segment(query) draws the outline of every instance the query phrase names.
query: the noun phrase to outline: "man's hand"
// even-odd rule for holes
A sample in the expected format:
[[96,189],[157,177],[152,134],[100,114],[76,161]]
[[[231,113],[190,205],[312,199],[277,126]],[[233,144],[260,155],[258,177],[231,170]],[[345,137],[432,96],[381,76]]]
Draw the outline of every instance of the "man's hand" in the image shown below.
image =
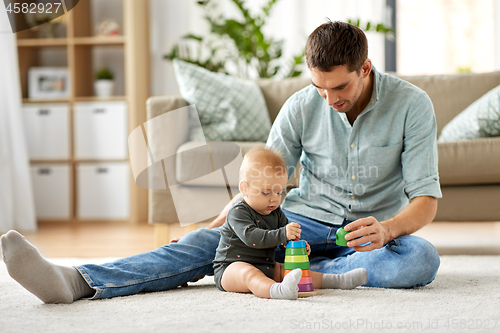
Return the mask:
[[292,240],[300,238],[301,231],[300,226],[298,223],[294,222],[287,224],[285,228],[286,228],[286,234],[287,240]]
[[[352,249],[359,252],[366,252],[381,248],[384,245],[391,240],[387,228],[374,218],[375,217],[370,217],[359,219],[348,224],[343,229],[347,231],[352,231],[345,236],[345,238],[348,242],[346,246],[354,248]],[[370,242],[371,244],[363,246],[358,246]]]

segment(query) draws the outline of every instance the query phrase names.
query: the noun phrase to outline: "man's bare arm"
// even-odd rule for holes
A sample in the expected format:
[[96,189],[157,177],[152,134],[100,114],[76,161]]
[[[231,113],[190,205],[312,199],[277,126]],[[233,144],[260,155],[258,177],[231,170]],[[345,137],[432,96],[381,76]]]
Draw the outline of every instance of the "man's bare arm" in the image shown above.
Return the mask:
[[423,196],[421,197],[416,197],[412,199],[409,205],[393,218],[382,222],[381,223],[387,230],[389,237],[387,242],[403,235],[409,235],[417,231],[433,221],[437,211],[438,199],[430,196]]
[[[392,240],[403,235],[408,235],[420,229],[431,222],[435,217],[437,210],[437,199],[433,197],[425,196],[413,198],[407,207],[394,217],[388,220],[379,222],[373,217],[362,218],[347,225],[344,229],[348,231],[353,231],[344,237],[349,241],[347,245],[356,251],[363,252],[369,251],[380,248]],[[364,246],[358,246],[369,242],[372,244]]]
[[209,229],[216,228],[222,226],[224,223],[229,209],[234,202],[237,198],[241,197],[242,193],[238,193],[225,207],[218,217],[205,228]]

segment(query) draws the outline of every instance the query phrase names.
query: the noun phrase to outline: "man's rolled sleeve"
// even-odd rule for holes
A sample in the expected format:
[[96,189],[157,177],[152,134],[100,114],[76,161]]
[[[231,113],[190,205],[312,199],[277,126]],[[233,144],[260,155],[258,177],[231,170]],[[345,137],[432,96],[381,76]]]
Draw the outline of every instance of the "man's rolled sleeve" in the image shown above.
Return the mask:
[[412,183],[405,187],[405,192],[410,200],[416,197],[423,196],[429,196],[437,198],[441,198],[442,196],[439,182],[439,178],[436,174],[436,176],[431,176]]
[[402,166],[403,178],[405,182],[404,192],[410,200],[419,196],[430,196],[438,198],[442,197],[439,181],[438,166],[437,139],[436,140],[437,126],[432,103],[427,94],[422,94],[416,101],[408,111],[407,118],[405,123],[404,146],[402,157]]

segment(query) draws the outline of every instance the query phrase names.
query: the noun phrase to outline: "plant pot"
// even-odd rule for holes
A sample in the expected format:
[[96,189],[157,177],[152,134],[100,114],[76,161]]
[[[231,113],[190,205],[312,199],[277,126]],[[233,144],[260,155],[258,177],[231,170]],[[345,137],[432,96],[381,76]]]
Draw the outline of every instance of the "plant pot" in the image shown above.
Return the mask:
[[112,80],[96,80],[94,84],[94,87],[95,95],[99,97],[109,97],[113,95],[114,85],[114,81]]

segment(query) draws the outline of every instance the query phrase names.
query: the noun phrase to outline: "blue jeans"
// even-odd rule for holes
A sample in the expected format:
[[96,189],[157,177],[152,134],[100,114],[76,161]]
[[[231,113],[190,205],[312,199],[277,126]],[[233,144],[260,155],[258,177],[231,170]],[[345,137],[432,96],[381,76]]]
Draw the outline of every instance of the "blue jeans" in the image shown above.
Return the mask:
[[[398,237],[379,249],[367,252],[357,252],[350,248],[336,245],[336,232],[339,227],[316,221],[288,211],[284,211],[290,222],[298,222],[302,228],[301,239],[307,240],[311,247],[311,254],[310,258],[311,270],[324,273],[335,274],[344,273],[357,268],[365,268],[368,273],[368,283],[364,286],[388,288],[407,288],[425,286],[433,281],[437,273],[440,263],[439,256],[434,246],[427,241],[419,237],[408,235]],[[284,257],[284,252],[278,249],[275,260],[282,262]],[[352,221],[344,221],[343,227]]]
[[[440,263],[438,254],[433,245],[423,239],[413,236],[401,236],[390,242],[380,249],[368,252],[355,252],[350,248],[340,247],[335,244],[335,235],[337,227],[283,210],[290,222],[298,222],[302,229],[301,239],[308,240],[312,251],[310,259],[312,270],[327,273],[339,274],[361,267],[368,271],[368,282],[365,286],[389,288],[406,288],[426,285],[434,280]],[[212,261],[219,242],[220,234],[218,228],[210,230],[200,229],[183,236],[179,242],[160,247],[153,251],[121,259],[102,265],[84,265],[76,267],[87,282],[96,292],[92,299],[107,298],[136,294],[141,292],[170,290],[201,275],[213,275]],[[283,262],[284,254],[279,248],[276,252],[276,261]],[[345,220],[344,225],[350,222]]]

